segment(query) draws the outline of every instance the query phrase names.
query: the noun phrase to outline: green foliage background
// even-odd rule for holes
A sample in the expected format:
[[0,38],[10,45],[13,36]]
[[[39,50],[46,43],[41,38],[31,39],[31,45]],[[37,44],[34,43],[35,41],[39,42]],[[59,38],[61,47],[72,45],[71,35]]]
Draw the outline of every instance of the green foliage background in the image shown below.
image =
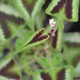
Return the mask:
[[[5,33],[3,29],[2,25],[0,25],[0,80],[44,80],[41,75],[42,71],[43,72],[46,74],[47,72],[51,79],[52,80],[57,80],[58,74],[62,69],[65,69],[65,80],[74,80],[74,78],[80,77],[80,59],[77,62],[75,66],[74,65],[75,59],[80,58],[80,46],[79,47],[73,46],[69,46],[68,43],[75,44],[73,43],[80,44],[80,40],[79,35],[78,33],[65,33],[63,32],[64,28],[64,22],[65,20],[69,21],[74,22],[78,21],[79,1],[80,0],[71,0],[73,1],[72,10],[72,19],[67,19],[65,14],[63,10],[62,9],[56,14],[51,14],[50,11],[55,7],[59,0],[52,0],[50,4],[48,6],[45,11],[42,9],[44,4],[46,3],[46,0],[0,0],[0,12],[4,13],[9,16],[13,16],[17,18],[23,19],[23,22],[20,24],[18,24],[13,21],[5,19],[5,21],[7,24],[7,26],[11,34],[12,35],[8,38],[7,39],[4,33]],[[56,24],[58,31],[59,37],[58,35],[57,45],[57,49],[55,49],[51,46],[51,42],[49,45],[49,51],[45,50],[46,43],[47,45],[49,41],[49,37],[48,32],[50,29],[49,23],[45,27],[44,25],[43,23],[47,16],[46,15],[46,14],[50,15],[55,20],[57,24]],[[13,59],[14,64],[8,69],[7,68],[7,73],[10,72],[15,74],[19,76],[19,79],[17,79],[13,77],[6,76],[3,74],[2,74],[1,70],[3,70]],[[42,36],[47,35],[48,37],[45,39],[38,41],[34,43],[29,44],[29,42],[42,30],[44,30],[44,33],[43,32]],[[7,55],[5,56],[3,52],[5,48],[9,49],[9,51]],[[62,47],[64,50],[64,52],[62,54],[61,51]],[[26,6],[26,5],[28,5],[27,9]],[[32,7],[31,8],[31,9],[28,8]],[[32,79],[29,78],[32,77]],[[62,18],[59,17],[61,16]],[[24,72],[25,74],[22,73]],[[76,7],[75,5],[76,3]],[[44,56],[45,55],[47,56]]]

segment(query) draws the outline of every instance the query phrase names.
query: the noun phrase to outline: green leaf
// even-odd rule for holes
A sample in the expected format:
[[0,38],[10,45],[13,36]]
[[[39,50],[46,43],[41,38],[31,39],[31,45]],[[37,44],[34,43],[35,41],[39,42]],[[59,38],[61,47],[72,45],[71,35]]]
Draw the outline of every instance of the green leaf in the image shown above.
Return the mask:
[[36,17],[36,26],[38,30],[42,28],[44,25],[43,24],[45,17],[46,17],[44,12],[39,13]]
[[[15,70],[19,68],[19,65],[17,61],[15,60],[11,60],[10,64],[11,62],[12,63],[12,67],[11,64],[9,69],[6,70],[9,72],[11,72],[17,76],[19,76],[17,77],[21,79],[22,75],[21,74],[21,70]],[[14,79],[17,79],[15,76]]]
[[80,39],[79,35],[80,37],[79,33],[75,33],[77,32],[73,33],[65,33],[64,36],[64,40],[67,42],[76,43],[80,43]]
[[[14,69],[19,68],[15,60],[11,60],[11,58],[6,59],[5,58],[0,62],[0,70],[2,70],[1,72],[3,72],[3,69],[5,71],[5,74],[9,74],[7,76],[9,75],[10,77],[16,78],[16,77],[14,77],[14,74],[15,74],[15,76],[17,76],[17,78],[21,78],[21,71],[19,70],[18,71]],[[0,73],[1,75],[5,75],[3,73]],[[10,73],[12,74],[10,75]]]
[[0,61],[0,70],[6,66],[11,60],[10,58],[8,59],[4,60],[6,59]]
[[[42,7],[45,2],[45,0],[38,0],[35,5],[33,10],[31,14],[32,23],[34,23],[36,22],[34,22],[37,17],[37,16],[41,11]],[[33,24],[33,25],[34,25],[35,24]]]
[[71,21],[74,22],[78,21],[78,17],[79,7],[79,0],[52,0],[47,9],[46,8],[46,13],[50,15],[54,16],[58,19]]
[[2,4],[4,3],[0,4],[0,11],[6,13],[4,14],[13,15],[17,17],[21,17],[19,13],[15,10],[15,8],[8,4]]
[[[49,37],[43,40],[28,45],[24,47],[22,47],[23,46],[26,44],[24,43],[24,45],[21,46],[21,48],[18,50],[14,52],[14,54],[13,55],[20,52],[26,49],[30,49],[41,44],[46,42],[48,40]],[[27,42],[26,42],[27,43]],[[21,49],[22,48],[22,49]]]
[[67,66],[65,74],[65,80],[73,80],[74,70],[72,66]]
[[58,54],[54,56],[53,59],[53,65],[57,67],[63,66],[63,59],[61,54]]
[[2,29],[0,25],[0,42],[4,42],[6,40]]
[[[14,52],[13,53],[13,54],[8,57],[12,57],[18,53],[26,49],[30,49],[41,44],[46,42],[48,40],[49,36],[47,34],[46,37],[46,38],[43,39],[36,42],[30,43],[33,38],[34,40],[34,37],[38,34],[39,34],[40,31],[44,31],[44,29],[42,29],[38,31],[33,34],[32,37],[25,42],[24,43],[24,44],[19,47],[21,48],[19,48]],[[43,36],[45,36],[46,35],[42,35]],[[40,36],[39,35],[39,37],[40,37]]]
[[80,76],[80,61],[75,68],[75,74],[76,78],[78,76]]
[[38,70],[34,72],[33,80],[43,80],[40,75],[41,71]]
[[17,10],[25,21],[31,30],[34,30],[34,28],[31,24],[30,16],[28,12],[24,6],[22,2],[22,0],[13,0],[11,1]]

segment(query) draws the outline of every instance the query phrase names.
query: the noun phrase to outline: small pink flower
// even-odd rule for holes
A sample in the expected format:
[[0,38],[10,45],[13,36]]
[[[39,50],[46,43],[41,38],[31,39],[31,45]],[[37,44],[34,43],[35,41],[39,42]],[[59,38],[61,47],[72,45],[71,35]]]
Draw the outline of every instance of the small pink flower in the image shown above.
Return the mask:
[[57,23],[53,21],[55,20],[53,19],[49,19],[49,23],[52,29],[55,25]]

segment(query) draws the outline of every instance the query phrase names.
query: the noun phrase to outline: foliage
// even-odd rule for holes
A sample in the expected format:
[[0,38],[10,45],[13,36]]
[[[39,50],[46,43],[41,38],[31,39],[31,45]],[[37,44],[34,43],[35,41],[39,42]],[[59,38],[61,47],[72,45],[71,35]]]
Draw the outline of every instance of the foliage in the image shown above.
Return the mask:
[[5,37],[2,29],[0,25],[0,42],[4,42],[5,41]]
[[[0,12],[5,14],[7,16],[12,16],[19,19],[23,20],[23,22],[19,24],[18,23],[8,19],[4,18],[4,20],[8,30],[10,31],[10,35],[7,39],[6,36],[5,31],[3,25],[0,26],[0,80],[45,80],[43,76],[49,76],[49,80],[74,80],[75,77],[80,77],[80,71],[79,66],[80,68],[80,62],[77,62],[77,65],[74,67],[75,64],[74,61],[76,57],[80,56],[80,49],[74,46],[74,47],[68,45],[69,43],[73,44],[76,43],[80,44],[80,39],[78,33],[64,33],[64,24],[65,20],[72,22],[76,22],[78,21],[79,5],[79,0],[52,0],[49,4],[45,11],[44,12],[43,5],[48,1],[44,0],[1,0],[0,3]],[[50,28],[50,26],[48,23],[45,27],[44,24],[44,20],[48,19],[47,18],[46,14],[53,18],[56,23],[57,24],[53,26],[55,27]],[[62,73],[63,79],[59,78],[59,77]],[[27,9],[25,5],[26,3],[28,7],[27,6]],[[64,49],[64,51],[62,54],[62,50]],[[43,73],[45,73],[44,75],[40,75]],[[32,7],[31,8],[31,9],[28,8]]]

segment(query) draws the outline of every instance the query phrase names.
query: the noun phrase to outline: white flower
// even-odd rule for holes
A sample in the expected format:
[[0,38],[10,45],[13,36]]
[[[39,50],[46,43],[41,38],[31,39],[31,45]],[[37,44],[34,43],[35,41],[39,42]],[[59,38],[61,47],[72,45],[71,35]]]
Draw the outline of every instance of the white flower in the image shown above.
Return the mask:
[[57,23],[53,20],[55,19],[49,19],[49,23],[52,29],[55,25]]

